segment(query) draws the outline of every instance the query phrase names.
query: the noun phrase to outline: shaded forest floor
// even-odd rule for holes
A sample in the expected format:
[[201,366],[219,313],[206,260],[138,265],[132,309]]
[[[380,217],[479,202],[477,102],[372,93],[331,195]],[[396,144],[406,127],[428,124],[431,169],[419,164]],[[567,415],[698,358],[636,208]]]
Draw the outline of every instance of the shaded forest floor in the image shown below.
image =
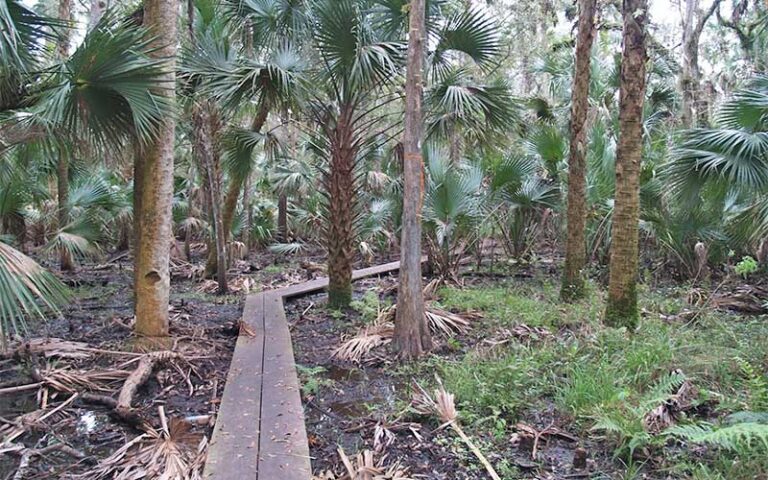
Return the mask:
[[[755,280],[747,287],[738,279],[698,289],[660,284],[642,291],[643,320],[637,333],[603,328],[599,320],[604,302],[602,289],[592,284],[589,299],[572,305],[561,305],[557,297],[558,273],[550,261],[534,267],[514,267],[493,273],[469,271],[462,286],[441,287],[432,296],[431,305],[469,319],[471,330],[435,336],[435,351],[417,363],[400,364],[386,345],[374,349],[356,363],[332,357],[337,347],[366,328],[375,329],[395,297],[396,277],[357,281],[354,308],[341,312],[326,309],[324,295],[307,296],[287,304],[303,391],[314,473],[336,479],[344,470],[337,450],[339,446],[351,457],[368,448],[387,466],[399,461],[412,478],[456,480],[489,478],[465,444],[436,418],[415,413],[411,405],[416,382],[431,392],[440,378],[446,390],[455,394],[461,424],[504,479],[631,478],[768,479],[768,462],[763,450],[728,451],[690,443],[662,433],[648,433],[648,412],[667,414],[673,426],[698,421],[726,424],[735,413],[768,411],[767,351],[768,325],[763,316],[733,313],[725,307],[762,311],[765,292]],[[16,351],[0,359],[0,435],[14,446],[0,453],[0,478],[14,479],[26,453],[62,443],[72,447],[28,457],[23,479],[113,478],[117,471],[135,470],[140,449],[121,450],[148,430],[116,415],[114,409],[88,396],[115,398],[140,359],[133,350],[130,258],[110,263],[82,266],[77,273],[63,276],[75,294],[60,319],[30,325],[30,339],[58,339],[62,342],[15,343]],[[184,462],[201,466],[235,342],[244,294],[300,283],[322,274],[322,253],[291,260],[259,252],[232,266],[231,295],[215,296],[215,282],[198,280],[199,268],[183,262],[174,265],[171,306],[172,346],[180,355],[159,366],[132,399],[137,418],[153,431],[168,432],[139,443],[150,449],[170,443],[179,446]],[[715,289],[718,297],[705,308],[701,301]],[[176,428],[178,418],[190,421],[191,429]],[[675,394],[677,410],[666,408]],[[694,387],[683,396],[683,386]],[[578,465],[585,454],[586,467]]]
[[[231,270],[232,294],[223,296],[215,295],[216,282],[199,279],[200,268],[184,262],[174,262],[170,313],[171,347],[179,356],[157,366],[148,380],[133,396],[133,416],[123,419],[105,397],[116,399],[126,379],[138,366],[141,353],[136,353],[133,333],[132,271],[129,257],[98,265],[83,265],[75,273],[59,275],[72,289],[72,301],[62,309],[62,317],[29,324],[29,342],[14,341],[8,354],[0,359],[0,437],[11,445],[0,453],[0,478],[48,479],[71,478],[81,474],[88,478],[112,478],[119,469],[139,468],[128,458],[115,458],[121,448],[147,431],[162,431],[164,421],[170,421],[170,439],[190,448],[183,460],[193,463],[205,458],[196,452],[210,436],[238,332],[245,293],[302,282],[318,273],[307,259],[293,261],[260,252],[245,261],[238,261]],[[172,428],[177,419],[186,419],[192,427],[190,431]],[[57,444],[68,445],[72,450],[43,450]],[[19,466],[26,460],[29,464],[20,475]],[[34,451],[41,453],[27,458],[23,455]]]
[[[357,282],[353,308],[343,312],[327,310],[323,294],[295,300],[287,306],[303,390],[314,473],[322,478],[339,478],[344,469],[337,451],[339,445],[351,459],[362,450],[371,450],[384,465],[402,464],[413,478],[456,480],[489,478],[481,464],[451,429],[441,428],[440,420],[416,413],[411,405],[417,382],[431,393],[440,378],[446,391],[455,394],[461,423],[504,479],[633,478],[768,479],[765,445],[731,451],[688,442],[669,433],[677,426],[703,421],[724,425],[745,412],[768,412],[768,348],[768,324],[763,317],[701,307],[700,298],[707,289],[661,286],[642,292],[642,325],[634,334],[600,325],[604,294],[593,284],[588,299],[568,306],[558,302],[558,276],[549,268],[513,270],[505,274],[466,275],[463,287],[442,287],[430,303],[471,320],[470,332],[436,336],[434,353],[414,364],[398,363],[387,345],[375,348],[356,363],[333,357],[342,342],[366,332],[377,332],[380,314],[395,302],[395,278]],[[719,286],[723,306],[743,301],[743,291],[758,291],[736,279]]]

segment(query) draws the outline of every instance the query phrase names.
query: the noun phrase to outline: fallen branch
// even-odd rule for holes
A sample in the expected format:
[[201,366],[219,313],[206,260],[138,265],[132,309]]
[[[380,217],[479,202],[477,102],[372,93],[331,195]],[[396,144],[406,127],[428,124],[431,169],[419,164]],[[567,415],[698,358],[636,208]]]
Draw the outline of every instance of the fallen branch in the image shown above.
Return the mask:
[[137,367],[128,377],[125,381],[118,397],[116,409],[130,411],[133,398],[136,392],[150,377],[156,365],[180,357],[179,353],[168,351],[162,351],[149,353],[142,356]]
[[142,417],[139,413],[132,409],[118,409],[118,401],[110,396],[90,393],[84,393],[80,395],[80,399],[83,403],[100,405],[110,409],[110,414],[115,418],[140,431],[146,431],[150,424],[149,421]]
[[37,388],[43,385],[40,381],[35,383],[29,384],[11,387],[4,388],[0,389],[0,395],[8,393],[14,393],[28,390],[32,390]]

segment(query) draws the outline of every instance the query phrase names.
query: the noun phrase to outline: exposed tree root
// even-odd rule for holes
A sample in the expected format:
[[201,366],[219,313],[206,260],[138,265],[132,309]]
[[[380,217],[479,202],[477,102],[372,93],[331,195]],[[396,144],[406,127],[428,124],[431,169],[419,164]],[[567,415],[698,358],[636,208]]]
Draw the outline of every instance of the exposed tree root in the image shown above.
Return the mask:
[[133,398],[137,390],[148,380],[157,364],[180,358],[179,353],[168,351],[163,351],[159,352],[152,352],[142,356],[137,367],[129,376],[125,381],[118,397],[116,410],[126,410],[130,411]]

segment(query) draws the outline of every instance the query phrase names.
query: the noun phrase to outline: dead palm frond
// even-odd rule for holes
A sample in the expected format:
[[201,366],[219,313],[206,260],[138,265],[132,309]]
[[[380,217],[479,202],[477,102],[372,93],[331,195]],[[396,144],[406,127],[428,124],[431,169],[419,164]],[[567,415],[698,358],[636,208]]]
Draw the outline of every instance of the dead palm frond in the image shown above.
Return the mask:
[[129,480],[143,478],[151,478],[159,480],[202,480],[202,470],[207,449],[207,437],[192,433],[192,425],[183,419],[173,418],[168,422],[161,406],[160,410],[161,430],[150,430],[130,441],[96,466],[90,471],[76,477],[82,479],[111,480]]
[[29,340],[11,344],[9,350],[4,356],[9,358],[12,357],[25,357],[31,355],[41,355],[46,358],[50,358],[54,357],[59,358],[78,359],[89,358],[93,355],[93,351],[87,343],[70,341],[57,338],[34,338]]
[[347,340],[332,353],[333,357],[348,361],[359,362],[369,353],[376,348],[390,343],[394,334],[394,325],[390,322],[383,322],[366,327],[353,337]]
[[325,472],[313,477],[312,480],[412,480],[407,476],[408,468],[400,466],[400,462],[396,462],[390,465],[385,465],[386,460],[386,456],[381,457],[378,461],[375,460],[374,453],[368,450],[358,453],[354,459],[350,459],[341,447],[338,447],[338,453],[346,471],[344,474],[338,475],[332,472]]
[[78,392],[86,390],[108,392],[114,390],[114,386],[118,383],[123,381],[129,376],[130,371],[117,369],[101,370],[79,370],[67,368],[56,368],[50,365],[44,370],[39,372],[39,377],[43,383],[57,391],[72,393]]
[[445,390],[439,378],[437,379],[438,387],[434,392],[434,396],[432,396],[422,387],[417,383],[413,383],[416,391],[413,397],[412,406],[416,412],[425,415],[436,416],[442,423],[441,428],[450,427],[457,433],[462,440],[470,449],[486,469],[493,480],[501,480],[498,474],[487,459],[461,428],[458,422],[458,413],[455,406],[454,395]]
[[466,334],[471,328],[469,321],[463,317],[444,310],[432,307],[427,307],[425,313],[429,326],[433,333],[437,333],[449,338],[457,334]]
[[[341,360],[359,362],[374,349],[390,343],[394,334],[394,322],[396,311],[396,304],[382,310],[373,325],[364,328],[354,336],[347,340],[333,352],[332,356]],[[425,315],[432,332],[442,335],[447,338],[453,337],[457,334],[465,334],[472,328],[468,319],[444,310],[429,306],[425,309]]]
[[374,450],[376,452],[383,452],[385,448],[391,445],[395,442],[396,437],[394,433],[387,425],[382,422],[378,422],[375,427],[373,442]]

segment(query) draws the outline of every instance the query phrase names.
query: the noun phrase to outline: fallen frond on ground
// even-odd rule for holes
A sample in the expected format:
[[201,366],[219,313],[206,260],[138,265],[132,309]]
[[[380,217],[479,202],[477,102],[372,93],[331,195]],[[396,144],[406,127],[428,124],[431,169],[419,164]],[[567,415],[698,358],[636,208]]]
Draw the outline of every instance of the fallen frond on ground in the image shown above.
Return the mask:
[[154,479],[161,480],[201,480],[208,445],[206,437],[192,432],[192,425],[184,420],[175,418],[168,421],[161,406],[159,410],[161,429],[157,431],[151,429],[130,441],[89,471],[75,477],[79,479],[112,480]]
[[441,428],[448,426],[452,428],[483,465],[493,480],[501,480],[501,478],[487,459],[461,428],[458,422],[458,413],[455,407],[454,395],[446,391],[438,378],[438,387],[434,392],[434,397],[429,394],[426,390],[417,383],[414,383],[415,391],[412,402],[412,406],[415,411],[420,414],[438,417],[443,424]]
[[12,344],[7,352],[3,354],[3,358],[27,358],[33,355],[42,356],[46,358],[52,357],[74,359],[90,358],[93,353],[88,344],[80,342],[69,341],[57,338],[33,338],[16,344]]
[[546,328],[542,327],[531,327],[525,324],[519,324],[509,329],[505,328],[499,330],[490,338],[484,339],[482,343],[491,347],[496,347],[510,343],[512,340],[525,341],[536,341],[554,337],[552,332]]
[[[238,276],[228,281],[228,286],[230,293],[241,293],[248,294],[254,289],[256,282],[251,278],[247,276]],[[201,285],[196,290],[201,293],[208,293],[212,294],[218,291],[218,283],[214,280],[204,280]]]
[[394,325],[389,322],[385,323],[366,327],[353,337],[347,340],[333,352],[333,357],[348,361],[359,362],[369,353],[376,348],[390,343],[394,334]]
[[358,453],[354,459],[350,459],[341,447],[338,447],[338,453],[343,464],[346,470],[346,473],[339,475],[332,472],[325,472],[313,477],[312,480],[412,480],[407,475],[408,471],[406,467],[401,467],[400,462],[396,462],[390,465],[385,465],[386,460],[386,456],[381,457],[378,461],[375,460],[374,453],[368,450]]
[[[394,334],[394,321],[397,307],[394,305],[381,311],[375,323],[364,328],[354,336],[345,341],[333,353],[333,357],[347,361],[360,362],[374,349],[390,343]],[[455,335],[467,333],[471,328],[470,321],[466,318],[438,308],[427,306],[425,312],[425,316],[432,332],[449,338]]]
[[65,367],[61,368],[56,368],[50,365],[46,369],[35,373],[36,379],[44,385],[60,392],[73,393],[85,390],[106,392],[113,391],[115,384],[124,380],[130,375],[130,371],[119,369],[95,370],[88,371],[88,370],[73,369]]

